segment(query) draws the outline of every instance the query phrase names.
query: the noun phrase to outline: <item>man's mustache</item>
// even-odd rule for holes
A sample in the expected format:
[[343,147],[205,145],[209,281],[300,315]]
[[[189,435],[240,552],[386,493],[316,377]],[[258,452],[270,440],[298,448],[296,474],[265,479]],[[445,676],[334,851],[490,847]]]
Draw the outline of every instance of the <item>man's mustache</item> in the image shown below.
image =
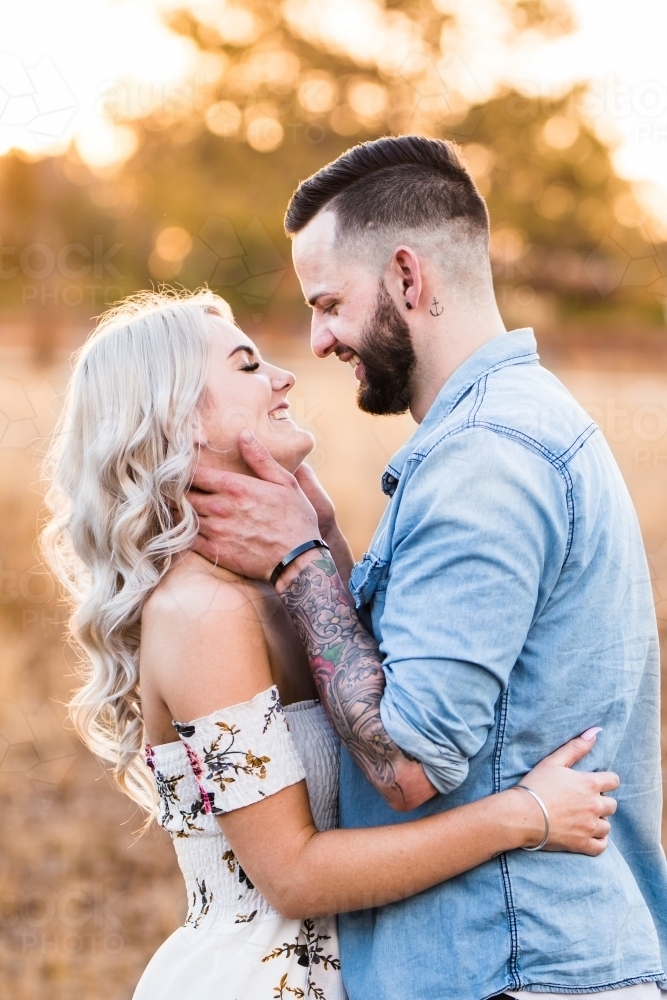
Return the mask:
[[339,359],[342,353],[349,352],[358,356],[363,363],[364,359],[360,349],[354,349],[346,345],[342,344],[338,344],[338,345],[333,352]]

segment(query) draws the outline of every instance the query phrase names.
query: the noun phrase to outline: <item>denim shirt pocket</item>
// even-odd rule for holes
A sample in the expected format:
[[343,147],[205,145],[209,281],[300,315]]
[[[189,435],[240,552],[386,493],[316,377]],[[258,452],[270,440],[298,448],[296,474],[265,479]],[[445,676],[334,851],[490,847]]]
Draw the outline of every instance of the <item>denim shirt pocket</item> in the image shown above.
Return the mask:
[[350,579],[349,589],[357,607],[370,604],[378,593],[386,591],[389,577],[389,561],[380,559],[371,552],[367,552],[359,563],[354,566]]

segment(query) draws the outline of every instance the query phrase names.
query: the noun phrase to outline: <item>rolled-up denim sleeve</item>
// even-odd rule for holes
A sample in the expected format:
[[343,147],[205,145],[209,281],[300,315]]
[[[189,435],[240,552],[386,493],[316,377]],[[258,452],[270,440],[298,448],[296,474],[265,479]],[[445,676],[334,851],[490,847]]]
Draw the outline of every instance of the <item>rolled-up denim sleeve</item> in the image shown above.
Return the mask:
[[438,443],[411,473],[401,496],[395,524],[394,542],[381,625],[386,686],[380,712],[387,732],[402,749],[421,761],[430,780],[441,793],[448,793],[462,783],[468,772],[469,760],[481,749],[493,724],[496,703],[525,644],[529,632],[556,583],[566,557],[570,527],[567,485],[554,461],[525,444],[490,429],[471,427]]

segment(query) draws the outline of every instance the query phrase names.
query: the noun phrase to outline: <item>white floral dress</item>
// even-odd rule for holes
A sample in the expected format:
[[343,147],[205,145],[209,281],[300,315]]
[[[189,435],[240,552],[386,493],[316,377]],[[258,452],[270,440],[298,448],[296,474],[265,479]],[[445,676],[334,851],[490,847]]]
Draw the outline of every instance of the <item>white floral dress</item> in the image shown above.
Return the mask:
[[154,775],[161,804],[160,824],[171,834],[187,889],[189,908],[185,924],[167,939],[149,963],[135,991],[134,1000],[346,1000],[340,972],[336,917],[290,921],[279,915],[257,891],[237,861],[216,820],[217,815],[250,805],[306,777],[314,820],[320,831],[337,825],[339,744],[321,705],[314,701],[283,707],[275,686],[248,701],[186,724],[174,722],[180,741],[146,749],[147,761]]

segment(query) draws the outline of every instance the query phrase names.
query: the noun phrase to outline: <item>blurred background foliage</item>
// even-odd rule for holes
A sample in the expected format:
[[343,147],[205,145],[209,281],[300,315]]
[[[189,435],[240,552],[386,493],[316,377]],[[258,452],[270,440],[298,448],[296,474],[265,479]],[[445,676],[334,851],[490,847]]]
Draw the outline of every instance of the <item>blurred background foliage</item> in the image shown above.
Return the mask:
[[45,351],[57,338],[53,328],[77,311],[89,318],[129,291],[163,282],[195,287],[206,282],[229,298],[241,321],[262,316],[285,328],[299,315],[300,291],[288,264],[289,246],[282,232],[282,215],[296,183],[354,143],[381,135],[417,132],[456,140],[490,209],[493,229],[492,250],[500,303],[508,322],[556,323],[566,319],[661,324],[667,299],[667,249],[627,183],[614,174],[610,149],[595,131],[595,110],[584,85],[550,98],[513,91],[471,69],[470,46],[501,45],[507,51],[536,37],[565,33],[572,27],[568,6],[560,0],[499,0],[487,6],[487,35],[450,0],[389,0],[383,5],[357,0],[367,16],[366,31],[355,34],[347,30],[344,11],[328,0],[235,0],[234,5],[208,1],[165,13],[171,29],[195,41],[199,51],[198,72],[192,81],[147,93],[130,81],[115,82],[100,99],[100,111],[114,121],[125,156],[113,167],[91,168],[72,148],[62,156],[34,159],[19,151],[0,158],[0,309],[34,309],[36,334]]
[[[40,561],[36,540],[41,498],[38,464],[62,401],[72,351],[90,331],[91,319],[125,294],[163,282],[191,288],[206,282],[229,299],[240,321],[270,359],[297,373],[290,409],[318,442],[311,461],[334,500],[341,526],[360,557],[385,507],[378,482],[387,461],[415,429],[409,415],[384,420],[363,413],[354,406],[355,381],[348,366],[313,358],[306,334],[308,319],[281,224],[287,202],[298,182],[352,144],[384,134],[417,132],[456,140],[491,210],[493,263],[500,306],[508,325],[534,324],[542,357],[597,422],[616,456],[637,508],[650,564],[663,652],[667,649],[667,541],[664,512],[667,489],[667,341],[664,334],[667,270],[665,239],[630,183],[617,176],[599,98],[587,83],[546,95],[539,79],[510,89],[512,60],[573,29],[566,0],[149,0],[195,53],[193,78],[165,85],[117,79],[100,92],[94,124],[113,122],[114,156],[99,159],[82,139],[57,155],[32,156],[19,149],[0,157],[0,804],[0,1000],[129,998],[150,955],[183,919],[184,894],[169,838],[157,829],[136,842],[139,817],[65,723],[64,701],[72,684],[72,655],[64,640],[65,610]],[[79,6],[75,17],[59,11],[67,31],[81,30]],[[663,743],[667,765],[667,715],[663,711]]]

